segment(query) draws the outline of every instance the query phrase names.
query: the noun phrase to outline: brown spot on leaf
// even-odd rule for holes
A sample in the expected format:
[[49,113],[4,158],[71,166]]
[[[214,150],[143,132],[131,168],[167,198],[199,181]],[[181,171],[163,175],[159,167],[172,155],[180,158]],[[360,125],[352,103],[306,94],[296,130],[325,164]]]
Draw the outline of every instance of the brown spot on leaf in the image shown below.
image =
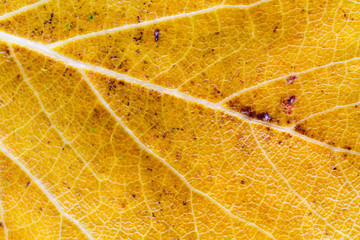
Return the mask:
[[255,117],[256,115],[255,111],[252,110],[251,107],[245,107],[241,109],[240,112],[250,117]]
[[286,82],[287,84],[291,84],[296,80],[298,79],[298,76],[296,75],[290,75],[286,80]]
[[296,98],[294,95],[290,97],[281,101],[281,102],[283,106],[283,110],[284,108],[285,113],[290,114],[292,114],[293,110],[294,104]]
[[301,124],[297,124],[295,127],[295,131],[301,133],[301,134],[305,134],[306,132],[306,131],[302,126]]
[[246,106],[242,108],[241,107],[240,112],[252,118],[256,118],[263,121],[270,122],[273,120],[269,114],[270,113],[265,112],[257,113],[250,107],[248,106]]
[[257,113],[256,118],[263,121],[270,122],[272,119],[268,113],[267,112],[263,112],[263,113],[258,114]]

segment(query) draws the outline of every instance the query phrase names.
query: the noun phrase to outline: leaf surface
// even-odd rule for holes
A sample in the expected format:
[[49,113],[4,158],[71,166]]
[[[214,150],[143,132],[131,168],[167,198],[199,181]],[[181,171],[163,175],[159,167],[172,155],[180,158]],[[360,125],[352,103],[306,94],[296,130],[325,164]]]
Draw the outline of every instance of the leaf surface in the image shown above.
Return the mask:
[[360,4],[354,1],[285,1],[266,0],[258,1],[111,1],[6,1],[0,4],[0,202],[0,239],[359,239],[360,111],[359,58],[358,54]]

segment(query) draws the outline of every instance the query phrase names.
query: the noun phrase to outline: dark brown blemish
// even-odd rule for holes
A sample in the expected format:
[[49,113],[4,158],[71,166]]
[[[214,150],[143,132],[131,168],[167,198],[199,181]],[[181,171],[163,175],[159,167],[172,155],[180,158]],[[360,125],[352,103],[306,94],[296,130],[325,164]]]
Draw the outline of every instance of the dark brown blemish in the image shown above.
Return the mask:
[[1,221],[0,223],[0,227],[3,227],[3,223]]
[[252,118],[256,118],[260,120],[268,122],[272,121],[272,119],[270,115],[266,112],[258,113],[258,114],[250,107],[245,107],[240,109],[240,112]]
[[50,16],[50,19],[49,20],[45,20],[43,24],[46,25],[47,23],[51,24],[53,20],[54,15],[53,11]]
[[267,112],[263,112],[263,113],[258,114],[257,113],[256,118],[263,121],[270,122],[272,119],[268,113]]
[[160,40],[159,39],[159,31],[157,28],[154,33],[155,42],[156,41]]
[[345,146],[345,149],[349,150],[353,149],[349,146]]
[[156,217],[154,213],[152,213],[152,217],[156,218],[154,217]]
[[295,101],[295,96],[291,96],[287,101],[286,99],[286,102],[289,106],[289,104],[293,104]]
[[245,181],[243,180],[242,179],[241,184],[245,184]]
[[[241,109],[240,112],[250,117],[255,117],[256,115],[255,111],[252,110],[251,107],[245,107]],[[230,105],[231,108],[234,108],[233,105]]]
[[301,133],[301,134],[305,134],[306,132],[306,130],[300,125],[302,124],[297,124],[295,127],[295,131]]
[[296,98],[294,95],[292,96],[287,99],[282,100],[281,102],[284,107],[283,108],[285,112],[285,113],[290,114],[292,114],[293,110],[294,104]]
[[296,80],[298,79],[298,76],[296,75],[290,75],[286,80],[286,82],[287,84],[291,84]]
[[26,189],[30,184],[30,182],[27,182]]
[[52,11],[49,21],[50,25],[51,24],[54,16],[54,13]]
[[183,202],[184,207],[187,203],[186,201],[183,201]]
[[278,26],[276,26],[273,31],[273,33],[277,33],[276,32],[278,28]]
[[132,194],[132,198],[135,198],[137,196],[134,194]]

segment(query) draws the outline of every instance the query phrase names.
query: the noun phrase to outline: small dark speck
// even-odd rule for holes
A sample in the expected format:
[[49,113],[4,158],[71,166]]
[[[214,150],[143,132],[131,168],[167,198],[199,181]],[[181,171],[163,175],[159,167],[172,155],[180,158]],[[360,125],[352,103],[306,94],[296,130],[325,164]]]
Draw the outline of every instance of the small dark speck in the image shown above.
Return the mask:
[[332,169],[336,171],[338,169],[335,167]]
[[154,213],[152,213],[152,217],[156,218],[154,217],[156,217]]
[[132,194],[132,196],[134,199],[136,195],[134,194]]
[[242,179],[241,184],[245,184],[245,181],[243,180]]
[[3,223],[1,221],[0,223],[0,227],[3,227]]
[[183,202],[184,207],[187,203],[188,202],[183,201]]
[[30,184],[30,181],[29,183],[28,181],[26,186],[27,188]]
[[154,33],[155,41],[158,41],[159,39],[159,31],[157,28]]
[[292,84],[294,81],[298,79],[298,76],[294,75],[289,76],[286,80],[287,85],[288,84]]
[[295,96],[291,96],[287,101],[288,104],[290,104],[294,103],[295,100]]
[[278,144],[282,144],[282,141],[279,141]]

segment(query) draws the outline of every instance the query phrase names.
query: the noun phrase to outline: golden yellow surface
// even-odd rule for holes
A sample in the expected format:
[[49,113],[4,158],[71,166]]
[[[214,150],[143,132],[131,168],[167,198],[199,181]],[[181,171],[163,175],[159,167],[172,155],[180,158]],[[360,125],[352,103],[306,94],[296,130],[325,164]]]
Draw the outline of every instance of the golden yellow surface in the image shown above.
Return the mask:
[[354,1],[246,1],[159,1],[80,1],[50,0],[46,1],[10,1],[0,4],[0,77],[0,240],[45,239],[193,239],[360,239],[360,74],[359,70],[360,4]]
[[25,7],[25,8],[29,5],[31,5],[41,1],[42,0],[4,0],[0,2],[0,16],[6,16],[6,14],[12,14],[13,12]]

